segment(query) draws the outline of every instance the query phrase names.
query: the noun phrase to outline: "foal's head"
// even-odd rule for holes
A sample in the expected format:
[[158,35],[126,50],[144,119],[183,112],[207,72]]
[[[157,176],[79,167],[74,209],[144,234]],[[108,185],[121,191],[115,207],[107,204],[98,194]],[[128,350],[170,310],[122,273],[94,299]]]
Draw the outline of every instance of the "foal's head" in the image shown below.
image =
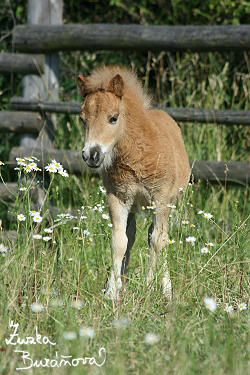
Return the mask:
[[124,91],[124,83],[122,77],[118,74],[110,80],[108,87],[104,89],[100,88],[94,88],[88,83],[88,79],[81,76],[78,77],[78,85],[82,96],[85,100],[81,108],[80,117],[86,128],[85,137],[85,143],[82,152],[82,157],[89,167],[98,169],[107,168],[111,165],[115,151],[115,147],[117,143],[121,138],[123,134],[123,121],[122,98]]

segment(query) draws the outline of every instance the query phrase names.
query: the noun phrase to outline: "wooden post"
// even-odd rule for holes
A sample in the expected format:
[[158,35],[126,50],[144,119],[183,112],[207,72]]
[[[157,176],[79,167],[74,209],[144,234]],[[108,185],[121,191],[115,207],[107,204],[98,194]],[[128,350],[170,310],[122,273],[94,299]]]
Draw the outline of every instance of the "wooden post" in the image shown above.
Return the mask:
[[[44,74],[40,76],[30,74],[23,77],[22,86],[23,87],[22,94],[23,98],[29,99],[50,100],[58,100],[59,76],[59,54],[57,51],[56,53],[52,53],[45,56],[45,65]],[[63,0],[28,0],[28,16],[27,23],[30,25],[43,25],[62,24],[62,20]],[[34,134],[26,134],[21,136],[20,141],[20,146],[32,148],[53,148],[53,124],[50,119],[47,118],[45,113],[44,124],[44,129],[43,134],[40,134],[38,140]],[[55,115],[53,121],[55,127]]]

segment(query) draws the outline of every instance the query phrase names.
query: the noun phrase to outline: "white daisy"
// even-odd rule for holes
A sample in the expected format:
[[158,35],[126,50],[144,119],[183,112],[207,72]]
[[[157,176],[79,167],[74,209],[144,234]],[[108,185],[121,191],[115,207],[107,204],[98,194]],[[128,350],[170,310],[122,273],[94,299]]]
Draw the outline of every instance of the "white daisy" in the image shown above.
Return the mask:
[[154,333],[148,333],[145,335],[145,339],[146,343],[150,344],[151,345],[156,343],[159,342],[160,338],[160,336]]
[[38,312],[42,312],[44,308],[44,306],[40,303],[32,303],[30,306],[30,307],[32,311],[37,313]]
[[17,219],[20,221],[25,221],[26,220],[26,216],[22,214],[18,214],[20,215],[17,215]]
[[217,305],[214,299],[212,298],[206,297],[203,299],[205,304],[206,308],[213,312],[216,310],[217,306]]

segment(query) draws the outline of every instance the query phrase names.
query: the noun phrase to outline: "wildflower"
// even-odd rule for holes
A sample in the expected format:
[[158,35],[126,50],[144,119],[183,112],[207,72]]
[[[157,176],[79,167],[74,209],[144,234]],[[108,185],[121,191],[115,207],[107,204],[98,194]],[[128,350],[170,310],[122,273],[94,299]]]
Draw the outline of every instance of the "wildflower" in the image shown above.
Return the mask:
[[17,156],[16,160],[18,165],[26,165],[26,163],[25,159],[19,158]]
[[26,187],[23,187],[19,188],[19,191],[26,191],[28,189]]
[[20,168],[19,167],[15,167],[14,170],[20,171]]
[[49,234],[53,233],[53,229],[51,228],[44,228],[44,232],[47,233],[51,233]]
[[114,324],[115,328],[119,329],[127,327],[130,323],[130,321],[125,317],[121,317],[120,319],[113,321],[113,326]]
[[80,230],[80,228],[78,227],[73,227],[73,230]]
[[209,253],[209,252],[208,248],[204,247],[199,251],[202,251],[200,252],[204,254],[208,253]]
[[93,338],[95,336],[95,332],[93,328],[87,327],[82,326],[79,330],[79,335],[85,337],[89,338]]
[[63,166],[58,162],[54,159],[53,161],[52,159],[51,165],[52,165],[58,170],[63,169]]
[[171,204],[167,204],[167,207],[172,208],[174,208],[172,209],[176,208],[176,206],[170,203]]
[[176,242],[173,238],[172,240],[169,240],[168,243],[171,244],[175,243]]
[[83,305],[83,303],[80,299],[76,299],[78,300],[75,300],[71,302],[71,306],[74,308],[80,309]]
[[111,227],[114,225],[110,223],[109,222],[108,226]]
[[5,163],[1,161],[0,160],[0,165],[5,165]]
[[72,331],[65,331],[63,334],[64,339],[67,340],[73,340],[77,338],[77,336],[76,332]]
[[41,214],[35,214],[37,215],[33,215],[33,221],[37,223],[39,223],[44,219],[39,215]]
[[83,233],[84,235],[89,236],[90,234],[91,233],[87,230],[84,230]]
[[108,218],[110,217],[106,214],[102,214],[102,218],[106,220],[110,219]]
[[17,219],[20,221],[25,221],[26,220],[26,216],[22,214],[18,214],[20,215],[17,215]]
[[101,185],[99,188],[102,193],[106,193],[106,191]]
[[209,213],[204,213],[204,217],[207,219],[210,219],[214,216]]
[[31,173],[32,172],[32,168],[28,165],[27,165],[23,166],[23,168],[24,172]]
[[146,209],[145,206],[143,206],[140,208],[144,211]]
[[241,310],[246,310],[247,308],[247,304],[243,302],[239,304],[238,303],[238,308],[241,312]]
[[196,227],[195,226],[194,224],[190,224],[191,229],[192,227]]
[[6,253],[8,251],[8,247],[6,246],[2,243],[0,245],[0,253]]
[[38,234],[32,236],[34,237],[32,238],[37,239],[42,239],[42,235]]
[[81,217],[80,215],[80,219],[83,220],[87,219],[87,216],[82,215]]
[[204,211],[202,210],[200,210],[196,213],[199,214],[204,214]]
[[39,212],[35,210],[31,210],[30,212],[29,210],[29,214],[32,216],[39,215],[41,214]]
[[180,187],[179,190],[179,192],[183,192],[184,189]]
[[30,306],[30,308],[33,310],[31,311],[38,313],[36,312],[40,312],[43,311],[44,307],[42,304],[38,303],[32,303]]
[[43,241],[47,242],[51,240],[53,238],[49,236],[45,236],[41,239],[43,239]]
[[57,168],[54,166],[56,165],[50,164],[46,166],[45,165],[45,169],[47,172],[56,173],[57,172]]
[[205,244],[209,247],[213,247],[215,245],[211,242]]
[[158,335],[154,333],[148,333],[145,335],[145,339],[146,343],[151,345],[156,343],[159,342],[160,338],[159,335]]
[[37,166],[38,165],[34,162],[32,162],[29,164],[28,165],[32,170],[36,170]]
[[194,243],[196,240],[196,238],[192,236],[190,236],[186,238],[186,242],[191,243],[193,246],[194,244]]
[[186,220],[182,220],[182,224],[184,225],[188,225],[189,223],[188,219],[186,222]]
[[217,305],[214,299],[213,298],[205,297],[204,299],[205,307],[211,311],[214,312],[216,310],[217,306]]
[[61,170],[63,171],[58,171],[59,174],[63,177],[69,177],[69,175],[67,171],[65,170]]
[[232,305],[230,305],[226,304],[225,309],[226,312],[229,313],[233,311],[233,309]]

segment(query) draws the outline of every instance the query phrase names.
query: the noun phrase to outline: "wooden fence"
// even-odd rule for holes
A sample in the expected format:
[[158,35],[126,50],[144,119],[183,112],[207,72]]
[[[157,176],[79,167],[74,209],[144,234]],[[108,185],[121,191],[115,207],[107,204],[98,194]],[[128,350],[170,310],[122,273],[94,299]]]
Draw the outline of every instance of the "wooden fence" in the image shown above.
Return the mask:
[[[41,76],[52,69],[58,70],[59,59],[53,54],[65,50],[87,50],[105,49],[146,51],[150,50],[187,51],[229,51],[250,50],[250,25],[232,26],[155,26],[92,24],[82,25],[77,24],[73,25],[39,25],[31,23],[31,24],[17,26],[13,31],[13,44],[15,49],[21,53],[8,54],[4,53],[0,54],[0,72],[22,73],[34,76],[41,80]],[[40,144],[35,140],[41,132],[49,133],[47,114],[52,113],[58,113],[79,114],[81,102],[59,102],[50,100],[53,95],[40,95],[36,88],[36,95],[26,94],[21,98],[12,98],[11,103],[12,111],[1,111],[0,116],[0,132],[16,132],[28,137],[28,146],[31,134],[34,141],[29,149],[26,142],[21,142],[20,147],[15,147],[10,150],[9,163],[14,166],[16,157],[21,157],[33,155],[42,160],[43,166],[53,158],[60,160],[70,173],[84,173],[85,165],[81,158],[81,151],[61,150],[55,150],[51,143]],[[250,110],[221,110],[197,108],[162,108],[178,122],[200,122],[216,124],[237,125],[250,125]],[[250,176],[250,163],[232,162],[190,161],[194,178],[199,179],[223,181],[224,180],[248,184]],[[47,62],[54,58],[53,65]]]

